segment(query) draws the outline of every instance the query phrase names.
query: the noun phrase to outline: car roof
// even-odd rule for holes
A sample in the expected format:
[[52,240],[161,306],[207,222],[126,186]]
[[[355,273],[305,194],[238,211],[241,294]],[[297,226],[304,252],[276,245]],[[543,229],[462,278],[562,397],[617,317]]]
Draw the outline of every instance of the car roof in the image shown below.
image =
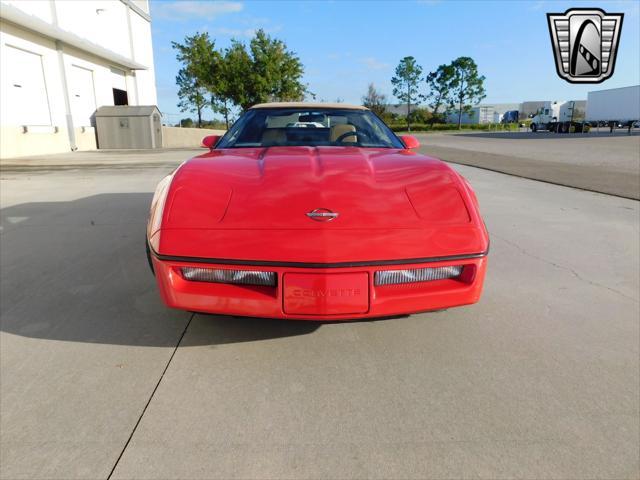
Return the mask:
[[341,109],[364,110],[368,110],[366,107],[358,105],[353,105],[341,103],[324,103],[302,102],[273,102],[269,103],[256,104],[249,109],[275,108],[297,108],[320,109]]

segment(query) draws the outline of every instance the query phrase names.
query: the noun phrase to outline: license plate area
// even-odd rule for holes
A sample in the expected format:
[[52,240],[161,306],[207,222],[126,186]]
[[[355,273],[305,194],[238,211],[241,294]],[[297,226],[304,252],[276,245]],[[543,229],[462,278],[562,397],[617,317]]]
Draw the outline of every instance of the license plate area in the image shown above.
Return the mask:
[[285,273],[283,283],[284,296],[283,309],[286,314],[313,315],[338,315],[367,313],[369,309],[369,278],[367,272],[357,273]]

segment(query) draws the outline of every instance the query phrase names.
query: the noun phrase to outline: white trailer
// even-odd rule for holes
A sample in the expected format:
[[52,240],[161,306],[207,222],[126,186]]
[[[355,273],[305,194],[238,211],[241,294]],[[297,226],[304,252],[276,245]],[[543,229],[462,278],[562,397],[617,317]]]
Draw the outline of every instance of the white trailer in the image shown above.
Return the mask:
[[604,124],[613,125],[614,127],[631,125],[640,119],[640,85],[618,88],[588,92],[588,97],[586,115],[586,120],[591,123],[600,125]]

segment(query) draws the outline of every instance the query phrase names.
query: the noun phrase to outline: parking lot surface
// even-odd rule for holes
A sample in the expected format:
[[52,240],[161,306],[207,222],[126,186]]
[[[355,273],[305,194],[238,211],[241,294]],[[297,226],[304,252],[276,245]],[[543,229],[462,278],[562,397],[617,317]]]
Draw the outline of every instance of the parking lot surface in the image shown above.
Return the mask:
[[144,253],[145,220],[154,185],[171,167],[160,161],[145,165],[3,172],[1,181],[0,322],[0,474],[1,478],[292,478],[638,478],[640,474],[640,363],[640,251],[640,210],[638,201],[544,183],[465,166],[456,166],[475,187],[492,240],[484,297],[474,306],[385,320],[343,323],[322,323],[224,317],[167,310],[160,302]]
[[495,132],[432,134],[417,134],[422,144],[421,151],[445,160],[542,181],[640,200],[640,132],[636,129],[629,135],[626,129],[610,134],[602,128],[599,133],[595,129],[589,134],[559,134],[547,132]]

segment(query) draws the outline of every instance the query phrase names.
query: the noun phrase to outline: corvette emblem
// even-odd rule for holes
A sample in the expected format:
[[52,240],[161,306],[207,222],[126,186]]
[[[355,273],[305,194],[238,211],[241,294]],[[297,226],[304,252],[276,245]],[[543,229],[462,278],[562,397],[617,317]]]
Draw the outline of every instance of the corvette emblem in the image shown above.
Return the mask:
[[577,8],[568,10],[564,13],[551,13],[547,14],[548,23],[558,76],[571,83],[600,83],[613,75],[621,29],[624,15],[620,13],[608,14],[600,9]]
[[305,214],[308,216],[308,217],[316,221],[328,222],[333,220],[339,216],[339,214],[331,211],[331,210],[324,208],[319,208]]

